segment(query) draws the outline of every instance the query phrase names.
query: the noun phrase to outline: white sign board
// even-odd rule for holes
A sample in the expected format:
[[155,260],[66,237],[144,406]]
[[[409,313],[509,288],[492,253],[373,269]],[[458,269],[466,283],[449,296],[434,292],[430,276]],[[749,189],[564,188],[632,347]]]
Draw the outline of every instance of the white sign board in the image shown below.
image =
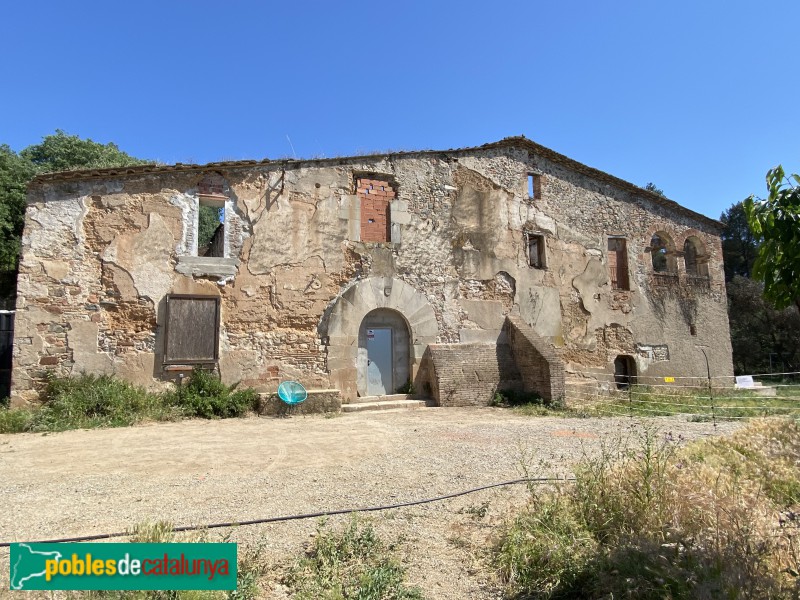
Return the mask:
[[735,376],[736,383],[735,388],[749,388],[754,387],[754,381],[752,376],[747,375],[745,376]]

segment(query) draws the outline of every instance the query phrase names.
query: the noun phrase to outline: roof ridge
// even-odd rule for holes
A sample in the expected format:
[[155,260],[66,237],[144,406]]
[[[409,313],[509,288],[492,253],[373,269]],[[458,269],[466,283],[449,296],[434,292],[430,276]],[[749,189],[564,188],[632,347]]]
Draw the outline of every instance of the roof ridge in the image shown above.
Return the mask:
[[680,212],[704,223],[718,230],[722,228],[722,223],[686,207],[675,201],[603,171],[587,165],[535,142],[522,135],[506,137],[494,142],[490,142],[482,145],[443,150],[417,150],[386,152],[325,158],[246,159],[234,161],[220,161],[203,164],[185,163],[178,162],[171,165],[163,165],[155,163],[117,167],[63,171],[37,175],[30,183],[29,187],[48,182],[95,179],[105,177],[122,177],[152,173],[204,171],[218,169],[236,169],[262,165],[298,165],[306,163],[319,164],[341,163],[359,159],[384,157],[462,153],[478,150],[489,150],[499,148],[522,148],[565,166],[577,172],[607,183],[628,192],[640,195],[666,208]]

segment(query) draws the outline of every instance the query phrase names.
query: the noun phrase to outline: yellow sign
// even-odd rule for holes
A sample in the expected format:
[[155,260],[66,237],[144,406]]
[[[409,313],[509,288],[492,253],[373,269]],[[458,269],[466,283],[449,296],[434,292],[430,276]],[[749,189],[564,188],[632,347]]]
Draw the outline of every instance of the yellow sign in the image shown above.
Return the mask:
[[675,382],[675,378],[673,377],[664,377],[664,381],[667,383],[673,383]]

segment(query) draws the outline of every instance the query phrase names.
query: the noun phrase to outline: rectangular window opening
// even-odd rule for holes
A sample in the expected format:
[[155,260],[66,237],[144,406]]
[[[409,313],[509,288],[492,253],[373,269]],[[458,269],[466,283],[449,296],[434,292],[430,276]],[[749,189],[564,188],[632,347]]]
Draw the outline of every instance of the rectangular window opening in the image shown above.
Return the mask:
[[529,266],[534,268],[541,269],[546,268],[545,255],[545,241],[543,235],[534,233],[525,233],[528,262]]
[[225,212],[224,203],[203,201],[201,198],[198,209],[198,251],[197,256],[214,257],[225,257]]
[[608,237],[608,266],[612,289],[617,290],[630,290],[626,239],[621,237]]
[[542,195],[541,186],[541,175],[532,173],[528,175],[528,195],[529,199],[540,199]]

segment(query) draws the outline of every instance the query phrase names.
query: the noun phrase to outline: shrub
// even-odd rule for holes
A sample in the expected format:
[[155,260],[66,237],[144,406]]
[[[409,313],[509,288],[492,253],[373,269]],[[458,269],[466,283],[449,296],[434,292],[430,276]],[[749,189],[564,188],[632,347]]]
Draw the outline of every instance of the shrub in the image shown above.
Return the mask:
[[35,420],[36,413],[34,410],[26,408],[0,408],[0,433],[18,433],[30,431]]
[[37,431],[56,431],[79,428],[108,427],[128,426],[148,419],[163,420],[171,417],[171,411],[157,394],[149,393],[143,388],[108,375],[93,375],[83,374],[76,377],[56,378],[49,380],[42,395],[43,403],[41,409],[37,412],[33,429]]
[[798,478],[796,466],[800,460],[800,427],[792,420],[755,420],[728,439],[710,439],[679,449],[671,435],[662,436],[645,428],[633,442],[623,441],[605,447],[598,458],[584,460],[576,470],[576,484],[568,490],[540,495],[532,491],[530,505],[509,524],[495,548],[494,563],[511,593],[540,598],[611,597],[662,598],[796,598],[800,592],[800,550],[796,541],[800,524],[797,509]]
[[148,393],[145,389],[108,375],[83,375],[72,377],[50,379],[41,395],[42,404],[28,408],[0,409],[0,433],[59,431],[80,428],[113,427],[128,426],[147,420],[163,421],[185,416],[208,418],[222,418],[242,416],[255,407],[258,396],[253,389],[235,390],[235,386],[226,386],[211,372],[196,369],[187,385],[172,392],[161,394]]
[[224,385],[219,377],[210,371],[195,367],[187,385],[178,386],[177,390],[167,395],[167,402],[181,409],[184,415],[188,416],[206,418],[220,418],[239,417],[256,408],[258,397],[257,393],[252,389],[236,390],[237,385],[229,386]]
[[397,388],[396,393],[401,394],[411,395],[415,394],[415,388],[413,383],[410,378],[404,384]]
[[312,600],[321,599],[337,600],[342,599],[377,600],[388,598],[395,600],[414,600],[422,598],[421,592],[415,588],[407,587],[404,582],[405,570],[395,559],[390,551],[377,535],[370,524],[362,525],[354,515],[342,532],[334,532],[326,529],[323,521],[319,526],[312,546],[305,557],[299,560],[288,573],[285,583],[295,590],[296,598]]
[[495,548],[494,564],[512,594],[534,592],[546,597],[562,587],[572,587],[580,579],[585,568],[596,549],[597,542],[572,511],[565,509],[557,494],[550,497],[518,515],[502,534]]

